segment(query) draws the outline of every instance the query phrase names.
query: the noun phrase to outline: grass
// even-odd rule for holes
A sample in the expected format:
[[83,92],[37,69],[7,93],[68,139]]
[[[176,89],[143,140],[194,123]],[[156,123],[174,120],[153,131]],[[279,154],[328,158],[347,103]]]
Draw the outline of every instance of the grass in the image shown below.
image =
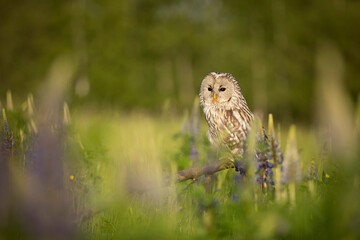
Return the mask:
[[[275,187],[268,183],[261,187],[256,181],[255,171],[249,171],[245,180],[239,179],[239,174],[232,169],[216,173],[210,181],[204,177],[166,186],[161,182],[164,177],[195,164],[199,164],[218,159],[206,139],[207,124],[201,119],[199,128],[197,122],[200,117],[195,109],[188,117],[170,117],[166,112],[160,116],[137,112],[133,113],[110,111],[101,112],[80,110],[70,113],[66,104],[64,125],[59,121],[48,121],[41,126],[42,111],[28,113],[32,100],[22,106],[4,110],[2,116],[1,183],[9,181],[10,188],[2,188],[3,206],[0,210],[1,238],[60,238],[97,239],[334,239],[358,239],[360,235],[359,173],[358,140],[344,152],[333,152],[330,144],[336,144],[336,140],[318,138],[314,129],[293,126],[290,134],[288,127],[282,126],[281,132],[275,131],[285,156],[283,168],[274,168]],[[247,156],[248,163],[256,169],[256,159]],[[298,163],[286,168],[285,161]],[[11,132],[15,145],[8,144],[12,141],[6,126]],[[271,125],[264,124],[271,137]],[[301,173],[298,178],[293,176],[297,171]],[[287,170],[290,177],[283,179]],[[57,119],[64,119],[61,114]]]

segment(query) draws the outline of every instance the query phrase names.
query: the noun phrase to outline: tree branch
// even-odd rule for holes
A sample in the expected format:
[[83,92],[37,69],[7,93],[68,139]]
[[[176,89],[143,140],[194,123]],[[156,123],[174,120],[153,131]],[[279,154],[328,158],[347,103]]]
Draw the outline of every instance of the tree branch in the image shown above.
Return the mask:
[[216,173],[216,172],[231,168],[234,168],[234,162],[229,159],[224,159],[226,160],[222,160],[213,162],[200,166],[193,167],[180,171],[176,173],[176,182],[181,182],[190,179],[195,179],[200,176],[205,175],[210,175]]

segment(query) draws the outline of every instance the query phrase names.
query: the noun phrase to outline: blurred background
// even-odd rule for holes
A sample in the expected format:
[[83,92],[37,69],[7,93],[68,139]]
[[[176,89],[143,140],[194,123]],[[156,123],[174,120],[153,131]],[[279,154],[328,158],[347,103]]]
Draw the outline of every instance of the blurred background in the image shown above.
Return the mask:
[[360,32],[357,28],[360,18],[360,2],[355,0],[277,1],[263,1],[177,0],[136,0],[132,1],[88,0],[60,1],[32,0],[0,2],[0,13],[2,17],[0,24],[0,99],[5,102],[6,91],[11,89],[15,102],[22,102],[29,92],[37,94],[53,61],[60,55],[67,54],[73,57],[76,63],[76,70],[66,99],[71,106],[106,106],[124,109],[144,109],[158,112],[165,105],[178,110],[191,107],[203,76],[212,71],[229,72],[236,77],[251,108],[265,114],[272,112],[283,120],[302,122],[308,124],[312,122],[316,103],[316,80],[319,73],[316,69],[316,56],[320,49],[331,49],[336,52],[337,64],[341,64],[341,77],[338,85],[346,91],[350,102],[355,103],[360,89]]

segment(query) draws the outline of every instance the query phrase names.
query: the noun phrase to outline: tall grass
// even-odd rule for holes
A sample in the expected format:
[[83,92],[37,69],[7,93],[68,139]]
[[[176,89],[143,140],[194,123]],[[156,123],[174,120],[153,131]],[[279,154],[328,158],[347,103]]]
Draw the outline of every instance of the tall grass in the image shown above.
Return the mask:
[[[164,184],[164,180],[174,175],[177,171],[221,158],[221,153],[211,148],[206,136],[206,124],[201,116],[196,99],[192,112],[181,117],[170,116],[166,110],[159,116],[138,112],[124,112],[112,110],[72,109],[63,101],[72,73],[72,68],[67,59],[58,59],[50,70],[46,91],[38,101],[30,95],[22,104],[13,104],[10,91],[7,95],[7,103],[1,110],[0,200],[0,237],[15,239],[134,239],[210,239],[356,239],[360,237],[359,225],[360,213],[359,142],[359,113],[353,114],[352,106],[343,100],[345,95],[341,88],[336,88],[339,79],[332,79],[331,96],[324,90],[326,84],[319,79],[320,102],[326,102],[328,108],[324,109],[318,120],[320,127],[308,128],[300,126],[281,126],[271,116],[265,121],[256,121],[248,139],[246,156],[241,161],[247,162],[248,170],[245,178],[233,169],[218,172],[211,176],[205,176],[179,183]],[[319,78],[323,78],[323,61],[328,61],[327,53],[337,59],[336,51],[330,48],[319,49]],[[338,117],[350,125],[342,128],[338,121],[330,121],[330,131],[324,131],[327,118]],[[264,125],[268,136],[266,143],[262,144],[265,137],[259,133]],[[340,112],[332,108],[331,101],[339,108]],[[66,79],[59,85],[59,75]]]
[[[2,218],[2,237],[15,236],[22,237],[54,236],[68,228],[67,223],[77,228],[70,231],[71,238],[111,239],[126,238],[160,238],[167,239],[198,238],[262,239],[275,238],[343,238],[356,239],[359,235],[356,225],[359,215],[359,206],[356,200],[359,194],[359,178],[357,172],[341,165],[342,159],[328,151],[324,153],[323,146],[316,138],[314,133],[308,129],[291,127],[290,132],[283,130],[279,141],[285,154],[282,167],[274,168],[274,185],[268,184],[264,189],[256,179],[256,174],[249,172],[246,182],[237,181],[239,174],[231,169],[214,174],[210,190],[206,185],[205,177],[167,186],[162,185],[163,178],[180,169],[205,162],[212,157],[205,134],[206,124],[202,121],[199,136],[195,139],[190,130],[183,130],[184,123],[189,124],[192,120],[166,116],[158,117],[140,113],[117,113],[106,111],[100,115],[83,111],[75,112],[66,128],[66,135],[59,136],[51,130],[48,135],[40,137],[46,126],[37,126],[38,133],[31,127],[30,118],[26,111],[17,108],[13,111],[4,109],[2,119],[12,119],[2,122],[4,138],[9,136],[7,128],[11,130],[14,139],[24,138],[15,142],[13,155],[16,169],[26,169],[22,173],[16,170],[9,171],[11,181],[19,181],[11,187],[16,192],[24,190],[26,194],[1,195],[3,200],[17,198],[12,207],[2,208],[2,216],[6,210],[13,220],[9,226],[9,218]],[[55,191],[44,194],[44,185],[26,183],[25,178],[34,154],[49,150],[52,157],[59,155],[64,167],[61,179],[65,189],[48,180],[53,178],[43,173],[32,172]],[[70,208],[72,214],[61,217],[50,208]],[[40,213],[48,216],[46,219],[54,225],[45,225],[41,222],[31,220]],[[199,161],[195,164],[190,151],[197,148]],[[43,169],[52,173],[60,170],[53,165]],[[63,148],[55,150],[51,146],[57,146],[57,141],[62,141]],[[60,193],[67,197],[59,203],[56,197]],[[2,162],[11,161],[2,153]],[[65,117],[69,119],[69,113],[65,106]],[[43,166],[51,159],[45,156]],[[19,215],[18,206],[25,211]],[[359,166],[354,159],[354,170]],[[51,230],[42,231],[41,226]],[[14,228],[22,230],[16,234]],[[257,162],[253,159],[255,171]],[[39,210],[45,206],[46,212]],[[29,212],[25,206],[32,207]],[[35,140],[40,146],[33,145]],[[2,140],[2,146],[8,142]],[[268,133],[274,131],[268,128]]]

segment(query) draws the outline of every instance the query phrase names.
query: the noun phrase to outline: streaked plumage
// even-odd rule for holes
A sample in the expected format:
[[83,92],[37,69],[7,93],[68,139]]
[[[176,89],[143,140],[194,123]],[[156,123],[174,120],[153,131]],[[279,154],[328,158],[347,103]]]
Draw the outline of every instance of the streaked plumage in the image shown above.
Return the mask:
[[231,74],[227,73],[212,72],[205,76],[201,84],[200,93],[200,104],[203,110],[207,122],[209,126],[208,136],[211,144],[218,146],[226,146],[234,154],[242,157],[244,150],[244,142],[247,136],[250,124],[254,116],[248,107],[246,101],[241,92],[240,86],[236,80]]

